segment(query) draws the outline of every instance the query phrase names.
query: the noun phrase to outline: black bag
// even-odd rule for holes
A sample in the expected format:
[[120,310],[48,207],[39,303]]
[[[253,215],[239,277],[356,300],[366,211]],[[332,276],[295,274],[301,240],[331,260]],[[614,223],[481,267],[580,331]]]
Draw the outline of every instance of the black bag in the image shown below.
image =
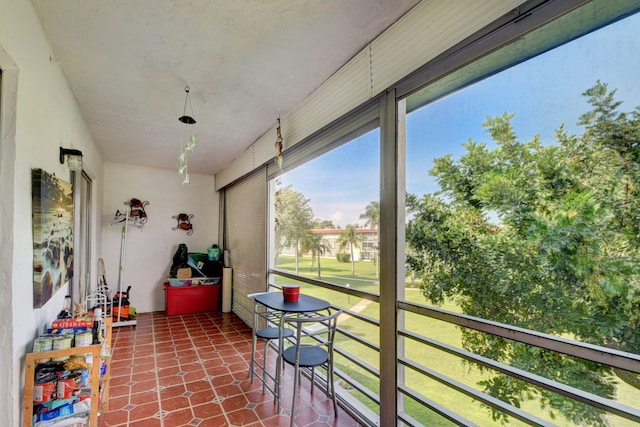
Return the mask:
[[176,278],[178,269],[183,268],[190,268],[188,264],[188,249],[186,244],[181,243],[173,257],[173,262],[170,271],[170,278]]

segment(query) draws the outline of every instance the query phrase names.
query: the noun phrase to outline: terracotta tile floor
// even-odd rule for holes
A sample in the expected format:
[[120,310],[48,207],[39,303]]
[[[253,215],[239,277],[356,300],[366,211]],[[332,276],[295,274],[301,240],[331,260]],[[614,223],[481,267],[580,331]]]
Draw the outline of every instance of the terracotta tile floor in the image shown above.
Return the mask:
[[[160,427],[288,426],[290,422],[289,412],[292,395],[292,369],[287,369],[282,398],[282,409],[279,415],[272,394],[268,391],[262,394],[260,380],[249,381],[248,369],[251,353],[251,331],[234,313],[206,313],[168,317],[161,312],[139,314],[137,326],[126,326],[113,329],[109,411],[101,417],[101,426],[120,427],[131,426]],[[295,414],[295,425],[300,426],[356,426],[360,425],[339,407],[338,417],[334,416],[331,401],[317,388],[312,396],[309,391],[309,380],[303,379]],[[269,350],[269,356],[275,358],[275,351]]]

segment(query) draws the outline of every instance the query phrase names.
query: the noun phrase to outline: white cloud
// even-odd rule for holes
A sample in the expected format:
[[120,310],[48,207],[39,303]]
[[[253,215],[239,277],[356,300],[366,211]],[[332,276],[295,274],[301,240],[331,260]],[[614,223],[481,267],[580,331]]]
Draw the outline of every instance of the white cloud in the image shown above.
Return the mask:
[[342,220],[344,216],[342,212],[340,211],[335,211],[330,217],[331,221],[336,225],[341,225]]

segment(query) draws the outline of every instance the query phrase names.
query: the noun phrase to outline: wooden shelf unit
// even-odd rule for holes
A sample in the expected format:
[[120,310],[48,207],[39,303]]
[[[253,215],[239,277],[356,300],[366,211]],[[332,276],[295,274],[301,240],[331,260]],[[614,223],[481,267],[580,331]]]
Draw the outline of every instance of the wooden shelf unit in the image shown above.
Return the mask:
[[[102,344],[58,350],[26,354],[25,383],[23,409],[23,427],[29,427],[33,426],[33,410],[34,404],[33,400],[34,392],[35,368],[39,360],[92,353],[93,362],[90,369],[91,407],[89,421],[89,427],[97,427],[101,402],[103,412],[108,411],[110,364],[108,360],[106,372],[102,379],[100,375],[101,363],[101,350],[103,345],[108,345],[111,351],[111,338],[112,318],[102,318],[106,325],[106,335]],[[100,385],[102,381],[102,401],[100,398]]]

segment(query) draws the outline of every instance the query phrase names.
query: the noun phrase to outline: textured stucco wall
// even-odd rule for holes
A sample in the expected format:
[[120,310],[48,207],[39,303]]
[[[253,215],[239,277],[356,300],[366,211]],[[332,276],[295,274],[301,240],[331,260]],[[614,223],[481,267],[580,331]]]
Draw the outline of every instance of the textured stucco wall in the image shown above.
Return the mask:
[[[218,219],[218,200],[212,176],[192,174],[192,185],[182,186],[176,171],[159,170],[122,165],[103,165],[101,154],[93,142],[71,91],[29,0],[0,0],[0,69],[2,73],[0,120],[0,322],[0,398],[0,426],[21,426],[24,371],[24,355],[32,349],[32,340],[40,334],[60,308],[67,289],[66,284],[40,309],[33,309],[32,272],[31,168],[41,168],[69,181],[69,170],[58,161],[59,147],[80,149],[83,153],[84,169],[93,180],[91,248],[92,272],[91,283],[95,286],[97,263],[104,249],[109,281],[116,285],[120,242],[119,228],[108,225],[113,214],[127,198],[138,197],[151,201],[149,222],[144,231],[131,230],[127,269],[127,282],[135,285],[136,306],[142,311],[163,310],[164,300],[160,285],[177,244],[183,241],[195,250],[204,249],[217,241]],[[194,214],[194,234],[187,237],[184,232],[173,231],[174,220],[170,217],[184,211]]]
[[[57,62],[30,2],[26,0],[0,0],[0,67],[3,71],[0,98],[2,102],[0,126],[0,187],[2,194],[0,205],[0,331],[0,382],[0,426],[21,426],[22,391],[24,374],[24,354],[32,350],[32,340],[40,334],[59,309],[67,289],[66,284],[40,309],[33,309],[32,265],[33,261],[31,206],[31,168],[41,168],[67,181],[70,176],[67,166],[59,164],[58,155],[60,146],[79,149],[83,152],[85,168],[96,182],[96,192],[102,187],[102,161],[79,111],[76,101]],[[101,240],[95,238],[93,248],[95,256]],[[98,212],[100,205],[100,196],[94,202],[94,212]]]
[[[140,312],[161,311],[165,309],[163,283],[167,277],[175,251],[180,243],[186,243],[190,252],[203,252],[214,243],[218,243],[219,204],[213,175],[191,174],[191,184],[184,185],[176,170],[167,170],[112,163],[105,163],[104,170],[105,187],[102,224],[103,240],[102,251],[109,287],[113,291],[117,288],[122,230],[121,225],[110,225],[117,209],[124,213],[124,202],[134,197],[150,203],[147,207],[148,221],[141,229],[129,225],[126,236],[123,291],[131,284],[131,303]],[[180,213],[193,214],[193,234],[189,236],[183,230],[172,230],[178,223],[172,217]]]

